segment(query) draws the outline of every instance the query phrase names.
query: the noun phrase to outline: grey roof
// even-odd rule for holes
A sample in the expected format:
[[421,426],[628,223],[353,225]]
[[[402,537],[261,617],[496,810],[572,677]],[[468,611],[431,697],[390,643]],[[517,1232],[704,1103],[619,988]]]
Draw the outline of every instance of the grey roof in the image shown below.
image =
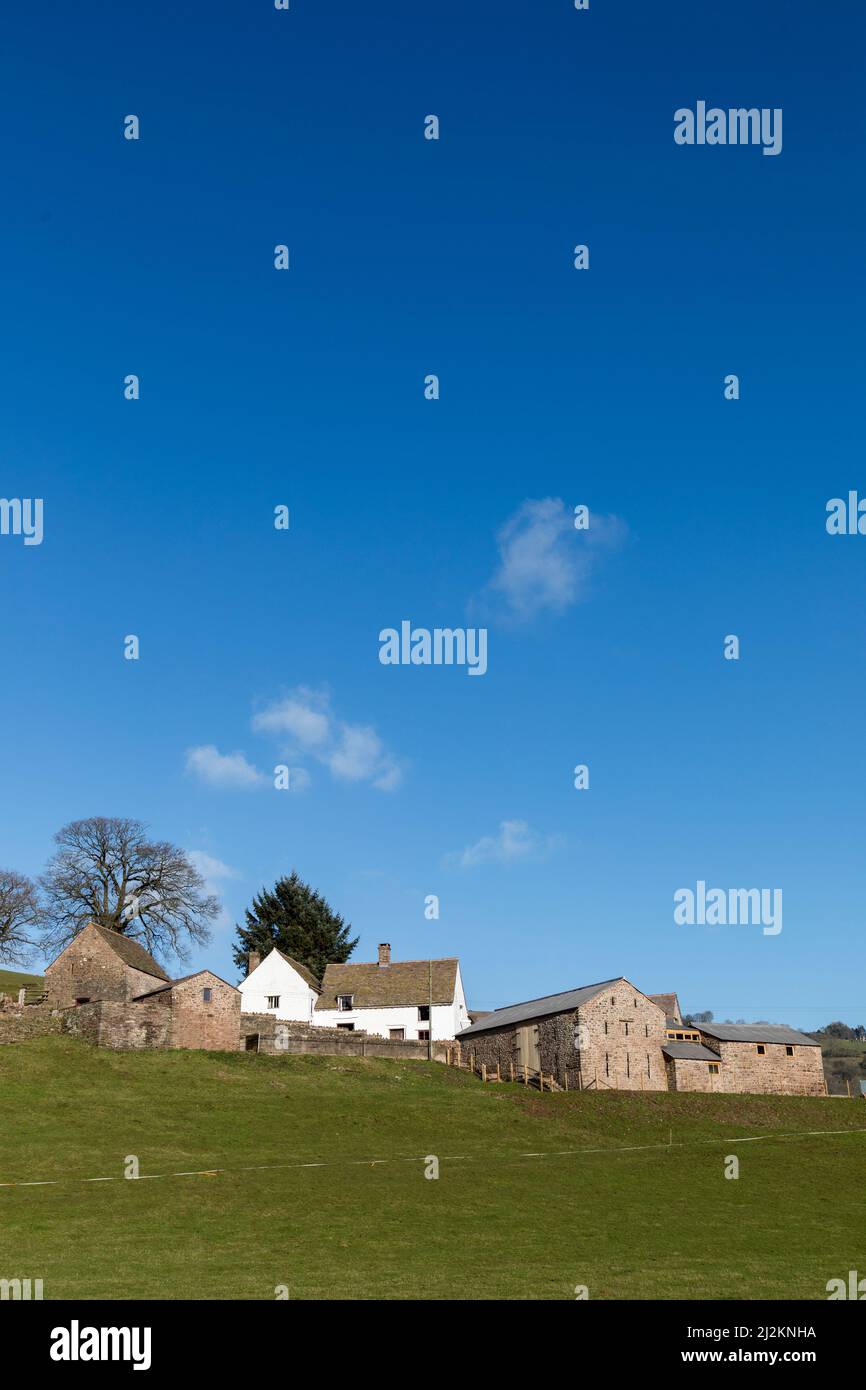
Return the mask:
[[733,1041],[778,1044],[791,1044],[820,1047],[820,1043],[803,1033],[786,1026],[757,1023],[747,1024],[732,1024],[700,1023],[697,1027],[702,1034],[721,1041]]
[[620,976],[595,984],[501,1008],[488,1014],[456,1035],[461,1038],[547,1016],[573,1010],[624,978]]
[[666,1055],[674,1059],[711,1061],[716,1063],[720,1062],[719,1054],[702,1044],[682,1041],[666,1042],[661,1049]]

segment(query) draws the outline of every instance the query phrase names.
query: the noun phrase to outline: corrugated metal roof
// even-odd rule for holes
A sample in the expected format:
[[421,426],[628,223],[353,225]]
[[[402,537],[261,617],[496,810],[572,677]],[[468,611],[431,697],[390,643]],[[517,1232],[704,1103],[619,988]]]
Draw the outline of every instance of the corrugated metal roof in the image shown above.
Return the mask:
[[599,983],[501,1008],[492,1012],[457,1035],[461,1039],[471,1035],[563,1012],[570,1012],[609,987],[621,981],[624,977],[616,977]]
[[697,1060],[720,1063],[720,1056],[704,1045],[699,1043],[679,1042],[666,1042],[661,1049],[666,1055],[674,1059],[691,1060]]
[[759,1024],[730,1024],[702,1023],[697,1026],[701,1033],[718,1040],[763,1043],[791,1044],[821,1047],[818,1042],[803,1033],[783,1025]]

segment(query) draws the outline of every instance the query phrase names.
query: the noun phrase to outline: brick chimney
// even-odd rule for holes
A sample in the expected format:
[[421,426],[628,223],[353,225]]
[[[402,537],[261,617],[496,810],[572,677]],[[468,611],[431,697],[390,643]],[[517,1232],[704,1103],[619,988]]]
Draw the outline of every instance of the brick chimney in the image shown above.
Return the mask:
[[380,943],[378,946],[378,965],[381,967],[386,967],[390,965],[391,959],[391,948],[389,943]]
[[261,962],[261,956],[259,952],[255,951],[250,951],[248,957],[248,975],[252,973],[258,966]]

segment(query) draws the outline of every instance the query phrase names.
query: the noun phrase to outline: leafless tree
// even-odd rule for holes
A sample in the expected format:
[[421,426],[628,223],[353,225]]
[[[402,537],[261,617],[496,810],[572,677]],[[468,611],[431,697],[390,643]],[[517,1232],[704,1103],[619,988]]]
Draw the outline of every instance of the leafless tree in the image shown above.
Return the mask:
[[0,869],[0,961],[18,964],[26,964],[36,943],[36,934],[41,922],[41,917],[36,887],[31,880],[15,871]]
[[60,950],[91,921],[139,941],[151,954],[187,959],[189,943],[202,944],[209,939],[208,924],[219,914],[219,899],[207,893],[205,880],[182,850],[168,843],[149,840],[145,825],[132,819],[96,817],[67,824],[54,836],[57,849],[40,881],[44,900],[46,924],[44,937],[46,948]]

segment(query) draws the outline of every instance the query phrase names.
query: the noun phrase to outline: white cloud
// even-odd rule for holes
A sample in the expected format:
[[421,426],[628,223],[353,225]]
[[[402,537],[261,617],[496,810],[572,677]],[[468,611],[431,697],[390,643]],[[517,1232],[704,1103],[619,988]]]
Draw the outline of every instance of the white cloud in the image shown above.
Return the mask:
[[590,512],[590,526],[584,530],[574,529],[574,514],[560,498],[526,499],[496,534],[500,565],[480,596],[481,604],[504,617],[524,623],[544,611],[561,612],[587,596],[589,577],[599,550],[619,545],[626,531],[625,525],[616,518]]
[[486,863],[508,864],[544,855],[561,843],[561,836],[544,837],[531,830],[527,822],[520,820],[505,820],[500,823],[498,834],[483,837],[474,844],[461,851],[456,851],[446,856],[446,863],[468,869]]
[[220,912],[214,923],[215,928],[221,929],[232,925],[232,920],[222,901],[223,884],[227,881],[240,878],[240,874],[222,861],[202,850],[188,850],[187,856],[204,880],[206,893],[216,896],[220,901]]
[[260,785],[268,779],[249,762],[243,753],[221,754],[214,744],[191,747],[186,753],[186,771],[213,787],[232,788],[248,788]]
[[292,695],[273,703],[253,718],[252,725],[254,731],[288,735],[299,748],[308,750],[321,747],[328,741],[330,732],[330,718],[327,712],[327,695],[301,687]]
[[[352,782],[368,782],[381,791],[392,791],[402,782],[403,769],[387,749],[375,729],[369,725],[353,724],[339,720],[332,713],[328,692],[299,687],[287,696],[271,703],[253,717],[252,726],[256,732],[285,736],[281,745],[286,756],[311,756],[328,768],[335,779]],[[297,774],[304,769],[293,769],[292,782]]]

